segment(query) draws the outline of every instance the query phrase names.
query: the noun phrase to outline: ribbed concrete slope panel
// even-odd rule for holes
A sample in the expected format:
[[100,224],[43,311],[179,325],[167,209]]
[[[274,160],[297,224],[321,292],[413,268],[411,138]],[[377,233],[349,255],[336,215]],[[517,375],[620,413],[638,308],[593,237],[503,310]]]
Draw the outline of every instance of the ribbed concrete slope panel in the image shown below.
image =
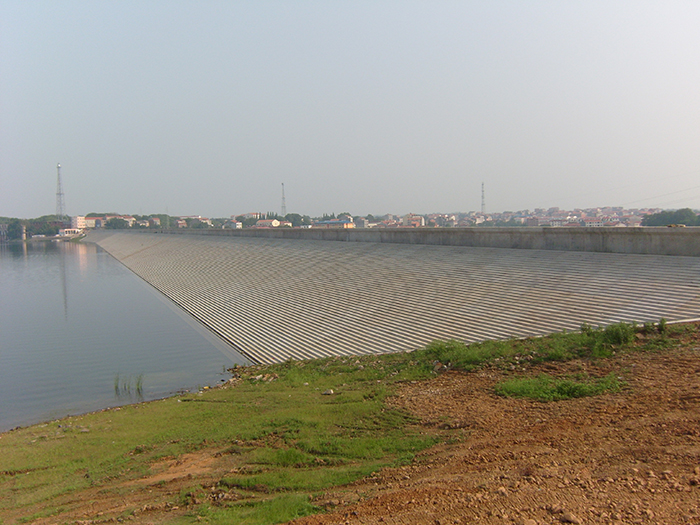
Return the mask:
[[495,338],[523,337],[579,328],[583,321],[596,326],[621,321],[681,320],[700,317],[700,258],[442,246],[295,240],[104,232],[88,237],[252,360],[266,363],[325,356],[393,352],[415,349],[435,339],[455,338],[469,342]]

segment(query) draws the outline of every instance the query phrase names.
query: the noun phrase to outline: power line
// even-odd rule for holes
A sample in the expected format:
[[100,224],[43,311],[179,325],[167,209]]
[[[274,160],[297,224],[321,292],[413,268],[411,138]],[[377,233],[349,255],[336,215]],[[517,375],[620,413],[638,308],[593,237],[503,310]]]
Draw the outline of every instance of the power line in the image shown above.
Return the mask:
[[[692,187],[667,193],[666,194],[656,195],[652,197],[645,198],[627,202],[622,204],[624,206],[641,202],[648,201],[653,199],[657,199],[668,196],[686,192],[699,188],[700,188],[700,184]],[[674,201],[677,202],[679,201]]]

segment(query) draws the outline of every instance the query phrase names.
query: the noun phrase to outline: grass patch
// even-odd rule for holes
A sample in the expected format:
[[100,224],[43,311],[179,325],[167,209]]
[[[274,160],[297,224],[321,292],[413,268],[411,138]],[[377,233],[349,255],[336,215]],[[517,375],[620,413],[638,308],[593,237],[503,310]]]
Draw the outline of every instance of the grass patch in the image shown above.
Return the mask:
[[[459,341],[433,341],[425,349],[415,353],[416,357],[420,358],[424,367],[430,364],[440,363],[449,367],[464,370],[471,370],[489,364],[499,363],[512,364],[525,360],[535,363],[547,361],[564,361],[579,358],[604,358],[612,356],[615,352],[631,348],[638,330],[636,324],[624,323],[618,323],[596,328],[583,323],[579,332],[565,332],[553,334],[546,337],[521,340],[489,341],[469,345]],[[667,330],[666,324],[659,323],[659,332],[661,338]]]
[[[424,380],[446,369],[470,370],[489,365],[519,371],[535,363],[579,358],[598,359],[637,348],[655,351],[677,345],[681,336],[691,340],[697,335],[688,328],[663,324],[638,326],[624,323],[603,328],[583,326],[581,331],[522,340],[490,341],[469,345],[456,341],[436,341],[412,353],[339,357],[232,369],[236,386],[115,409],[29,427],[2,434],[0,441],[0,516],[13,522],[25,517],[60,515],[63,506],[89,487],[117,495],[127,481],[148,475],[161,460],[179,460],[187,454],[209,449],[223,469],[208,482],[231,497],[213,501],[196,476],[180,495],[169,495],[171,505],[188,508],[188,517],[178,518],[177,523],[192,523],[200,515],[210,523],[279,523],[318,511],[309,501],[312,493],[348,483],[387,466],[407,464],[423,449],[450,437],[449,430],[424,429],[409,414],[389,408],[385,402],[401,382]],[[551,400],[615,391],[622,387],[613,375],[599,380],[581,377],[558,379],[542,376],[532,379],[515,379],[499,386],[499,393]],[[116,376],[114,389],[137,394],[142,389],[143,377],[127,378]]]
[[545,374],[541,374],[535,377],[521,378],[516,378],[505,381],[495,386],[496,393],[502,396],[533,399],[540,401],[558,401],[598,395],[605,393],[619,392],[622,386],[616,375],[612,373],[604,377],[595,379],[586,377],[570,378],[555,378]]
[[[220,485],[238,496],[234,501],[211,502],[191,499],[188,508],[196,515],[204,515],[212,522],[226,522],[234,514],[258,516],[243,522],[275,523],[310,513],[316,508],[309,504],[309,493],[350,482],[389,465],[404,464],[439,438],[437,433],[423,435],[409,414],[387,408],[385,400],[398,382],[427,376],[416,362],[404,355],[349,357],[237,369],[237,386],[75,417],[10,432],[0,438],[0,515],[53,515],[61,502],[92,486],[113,494],[119,491],[118,484],[150,474],[152,465],[164,458],[176,458],[205,449],[216,450],[225,471],[236,473],[222,477]],[[138,379],[114,379],[120,390],[137,391]],[[196,493],[199,481],[194,478],[190,492]],[[171,504],[180,505],[179,497],[174,495]],[[237,501],[243,494],[246,504]],[[332,388],[333,395],[322,394]]]
[[335,486],[344,485],[377,471],[385,465],[381,462],[335,467],[325,467],[316,471],[312,469],[277,468],[249,475],[229,476],[221,479],[219,485],[224,487],[259,492],[267,494],[277,492],[300,492],[307,493],[314,492]]
[[300,494],[286,494],[278,497],[252,502],[247,502],[235,504],[227,508],[219,508],[208,505],[204,505],[198,509],[196,514],[205,519],[207,524],[216,525],[229,525],[233,523],[239,523],[249,525],[264,525],[272,523],[280,523],[289,521],[319,512],[321,509],[313,505],[308,496]]

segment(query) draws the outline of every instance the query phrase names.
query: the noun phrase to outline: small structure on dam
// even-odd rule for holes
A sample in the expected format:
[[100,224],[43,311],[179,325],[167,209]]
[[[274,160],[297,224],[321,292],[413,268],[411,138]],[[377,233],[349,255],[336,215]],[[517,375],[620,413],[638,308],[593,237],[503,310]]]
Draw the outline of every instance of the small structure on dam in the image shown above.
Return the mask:
[[471,342],[488,339],[535,336],[557,331],[578,329],[583,322],[598,326],[620,321],[658,321],[661,317],[674,321],[700,317],[700,258],[696,257],[407,244],[165,234],[109,231],[91,233],[88,237],[254,362],[264,363],[338,355],[368,354],[414,350],[435,339],[456,339]]

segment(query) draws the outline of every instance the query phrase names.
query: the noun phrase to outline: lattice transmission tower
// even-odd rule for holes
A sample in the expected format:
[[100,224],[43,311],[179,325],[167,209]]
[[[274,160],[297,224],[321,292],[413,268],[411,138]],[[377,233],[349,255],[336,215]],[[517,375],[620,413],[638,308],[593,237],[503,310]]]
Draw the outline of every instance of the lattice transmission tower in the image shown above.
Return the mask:
[[65,222],[67,221],[67,217],[65,211],[65,198],[62,186],[61,173],[61,166],[59,162],[57,165],[57,179],[56,202],[56,218],[58,221]]
[[481,190],[481,214],[484,215],[485,215],[485,199],[484,184],[482,181]]
[[284,187],[284,183],[282,183],[282,187],[281,208],[281,216],[284,217],[287,215],[286,204]]

